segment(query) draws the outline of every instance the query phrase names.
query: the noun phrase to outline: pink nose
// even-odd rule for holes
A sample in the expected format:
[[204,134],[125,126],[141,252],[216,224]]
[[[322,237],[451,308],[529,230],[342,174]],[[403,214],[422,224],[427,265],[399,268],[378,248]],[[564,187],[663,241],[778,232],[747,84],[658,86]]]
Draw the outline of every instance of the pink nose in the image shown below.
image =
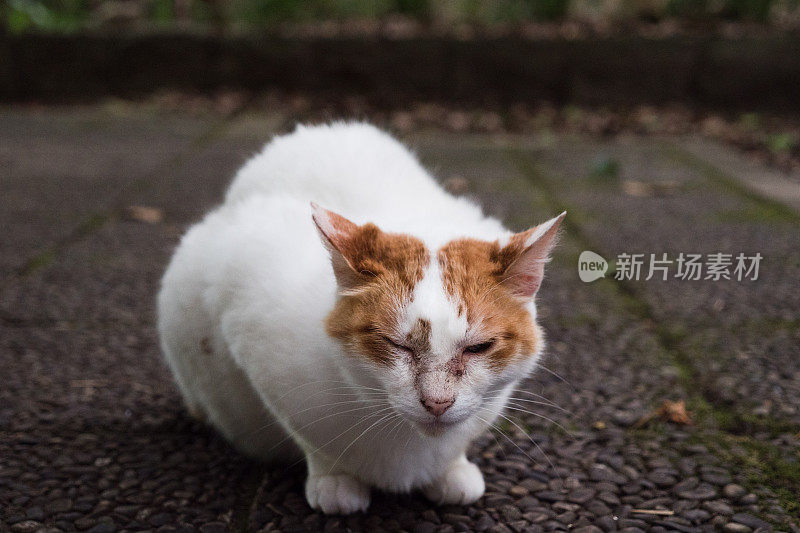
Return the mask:
[[452,406],[454,402],[454,398],[424,398],[420,400],[424,406],[429,412],[435,416],[440,416]]

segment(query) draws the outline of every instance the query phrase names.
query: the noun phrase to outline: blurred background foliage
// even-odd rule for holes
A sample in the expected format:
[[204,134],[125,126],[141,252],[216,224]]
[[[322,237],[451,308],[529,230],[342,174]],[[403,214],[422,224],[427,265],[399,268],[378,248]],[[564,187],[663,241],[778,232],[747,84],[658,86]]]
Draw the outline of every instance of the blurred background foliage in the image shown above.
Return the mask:
[[483,26],[573,21],[593,23],[656,22],[673,19],[698,22],[730,21],[769,24],[796,28],[800,27],[800,0],[105,0],[6,0],[0,4],[3,31],[20,34],[27,31],[68,32],[126,27],[131,29],[144,28],[169,30],[182,28],[213,29],[217,31],[251,31],[280,25],[332,21],[375,21],[398,19],[433,27],[444,27],[461,24]]

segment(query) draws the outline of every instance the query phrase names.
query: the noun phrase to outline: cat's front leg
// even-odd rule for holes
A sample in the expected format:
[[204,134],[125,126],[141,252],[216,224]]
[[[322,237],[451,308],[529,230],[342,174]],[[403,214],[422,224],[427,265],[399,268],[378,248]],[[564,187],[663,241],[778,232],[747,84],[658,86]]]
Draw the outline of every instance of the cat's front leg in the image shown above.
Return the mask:
[[330,466],[324,461],[307,456],[306,459],[309,472],[305,488],[307,501],[312,508],[319,510],[326,514],[350,514],[361,511],[366,511],[370,503],[370,487],[349,474],[330,471]]
[[449,466],[445,474],[431,484],[423,488],[424,495],[432,501],[438,504],[452,504],[461,505],[473,503],[483,495],[485,490],[485,484],[482,474],[476,465],[467,460],[464,453]]

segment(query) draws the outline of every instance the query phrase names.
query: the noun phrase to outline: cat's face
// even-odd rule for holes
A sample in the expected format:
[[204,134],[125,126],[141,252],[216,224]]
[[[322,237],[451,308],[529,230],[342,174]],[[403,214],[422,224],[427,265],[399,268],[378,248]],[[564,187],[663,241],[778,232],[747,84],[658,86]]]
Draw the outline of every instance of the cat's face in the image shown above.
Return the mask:
[[330,252],[341,295],[327,322],[327,333],[341,341],[357,366],[365,369],[384,390],[393,409],[427,434],[439,434],[473,417],[489,416],[481,408],[495,400],[505,386],[524,377],[534,366],[544,341],[535,320],[534,296],[542,280],[543,267],[562,216],[530,230],[512,236],[502,243],[463,239],[455,240],[436,250],[429,250],[419,239],[406,235],[384,233],[372,224],[358,226],[336,214],[315,206],[315,221]]

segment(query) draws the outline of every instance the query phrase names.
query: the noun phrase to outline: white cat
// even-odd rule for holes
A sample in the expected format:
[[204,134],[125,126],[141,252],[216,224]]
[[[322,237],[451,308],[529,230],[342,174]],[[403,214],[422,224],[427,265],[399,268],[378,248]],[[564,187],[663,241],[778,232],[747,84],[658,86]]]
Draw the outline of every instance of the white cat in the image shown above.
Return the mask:
[[327,126],[298,127],[294,133],[274,139],[239,171],[222,205],[186,233],[163,278],[158,307],[161,345],[191,414],[209,422],[245,453],[265,460],[305,458],[308,470],[306,494],[309,505],[326,513],[351,513],[368,508],[371,487],[403,493],[419,487],[435,503],[467,504],[483,496],[484,483],[480,470],[465,457],[466,446],[499,415],[512,388],[535,367],[544,342],[536,317],[534,298],[542,279],[544,264],[563,214],[528,231],[514,235],[467,200],[453,197],[441,189],[404,146],[367,123],[335,123]]

